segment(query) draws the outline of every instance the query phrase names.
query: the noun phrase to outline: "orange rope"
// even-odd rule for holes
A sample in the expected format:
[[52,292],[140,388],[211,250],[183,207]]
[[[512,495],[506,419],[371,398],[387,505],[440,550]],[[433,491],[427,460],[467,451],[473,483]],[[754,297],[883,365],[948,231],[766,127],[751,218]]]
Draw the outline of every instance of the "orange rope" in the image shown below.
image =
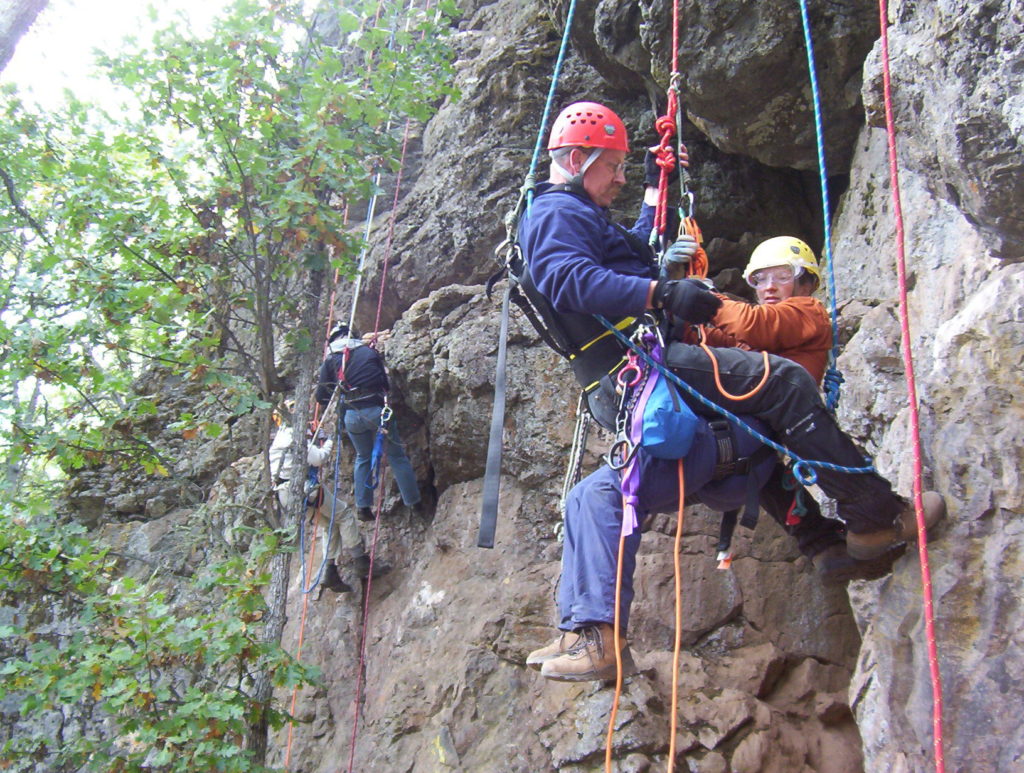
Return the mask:
[[[301,661],[304,638],[304,630],[307,617],[309,593],[302,593],[303,598],[296,655],[296,661]],[[306,576],[311,576],[316,543],[317,529],[319,523],[320,509],[318,504],[311,535]],[[287,770],[290,762],[294,725],[289,722],[284,765]],[[294,717],[297,703],[298,687],[293,688],[289,714]]]
[[709,262],[707,254],[702,246],[703,240],[701,231],[694,217],[685,217],[680,224],[680,230],[684,231],[695,239],[698,245],[696,252],[692,257],[689,262],[687,275],[691,277],[704,278],[708,277],[709,266]]
[[[328,316],[324,338],[323,354],[325,358],[330,344],[327,340],[333,325],[334,304],[337,294],[337,287],[340,271],[336,269],[334,275],[328,309]],[[296,661],[301,661],[301,657],[304,638],[304,631],[307,618],[309,593],[303,593],[302,610],[300,620],[296,656]],[[306,577],[312,576],[312,567],[321,510],[321,505],[317,504],[313,528],[311,534]],[[286,771],[290,764],[291,750],[293,738],[294,725],[289,722],[286,744],[284,764]],[[320,410],[320,405],[314,401],[312,427],[314,439],[319,428]],[[298,687],[294,687],[292,695],[289,713],[294,716],[297,703]],[[343,215],[343,226],[347,224],[349,210],[346,202]],[[325,481],[321,480],[321,492]],[[341,449],[335,449],[336,454]]]
[[682,613],[680,552],[681,548],[684,517],[685,497],[685,489],[683,459],[680,459],[677,466],[679,494],[676,533],[674,547],[675,612],[675,633],[673,653],[672,688],[669,754],[667,769],[668,773],[672,773],[674,768],[677,728],[678,696],[678,679],[681,644]]
[[716,357],[711,349],[706,342],[706,334],[703,328],[698,328],[700,339],[699,345],[711,359],[716,386],[721,394],[728,399],[736,401],[740,401],[748,399],[757,394],[767,381],[770,375],[769,355],[766,351],[762,351],[764,367],[764,373],[759,383],[751,390],[745,394],[741,395],[734,395],[726,391],[721,383],[718,362]]
[[[623,674],[621,649],[620,644],[620,609],[622,578],[622,570],[624,554],[625,534],[620,534],[618,553],[615,592],[615,605],[613,631],[613,638],[616,662],[616,682],[606,738],[605,773],[612,773],[612,757],[614,729],[622,687]],[[625,506],[625,496],[622,502]]]

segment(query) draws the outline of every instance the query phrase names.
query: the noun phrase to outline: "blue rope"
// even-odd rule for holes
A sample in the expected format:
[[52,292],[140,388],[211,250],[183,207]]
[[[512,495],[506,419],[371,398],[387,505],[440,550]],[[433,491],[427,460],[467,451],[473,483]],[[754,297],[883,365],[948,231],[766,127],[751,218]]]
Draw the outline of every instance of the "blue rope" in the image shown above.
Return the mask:
[[383,425],[378,429],[371,455],[371,466],[369,478],[365,485],[368,488],[372,490],[376,489],[380,482],[382,468],[381,461],[384,451],[385,431]]
[[804,485],[813,485],[817,479],[814,467],[842,473],[856,473],[860,474],[876,472],[872,464],[862,467],[846,467],[823,461],[803,459],[789,449],[773,441],[755,430],[726,409],[711,401],[662,364],[653,359],[650,355],[632,341],[601,315],[594,316],[614,335],[631,350],[640,356],[649,366],[657,369],[662,375],[670,380],[702,404],[723,416],[766,445],[794,460],[793,475]]
[[825,159],[821,101],[816,72],[814,53],[808,11],[807,0],[799,0],[812,94],[819,171],[822,199],[824,227],[824,250],[827,269],[827,281],[832,331],[832,347],[829,358],[830,364],[825,374],[824,385],[826,396],[826,406],[830,412],[834,412],[838,404],[840,396],[840,385],[844,380],[836,365],[839,349],[835,282],[831,249],[830,206],[827,184],[827,172]]
[[528,174],[524,183],[523,190],[526,196],[527,210],[531,209],[534,196],[534,188],[536,180],[536,170],[539,160],[549,118],[568,45],[577,0],[571,0],[567,14],[564,31],[554,69],[534,149]]

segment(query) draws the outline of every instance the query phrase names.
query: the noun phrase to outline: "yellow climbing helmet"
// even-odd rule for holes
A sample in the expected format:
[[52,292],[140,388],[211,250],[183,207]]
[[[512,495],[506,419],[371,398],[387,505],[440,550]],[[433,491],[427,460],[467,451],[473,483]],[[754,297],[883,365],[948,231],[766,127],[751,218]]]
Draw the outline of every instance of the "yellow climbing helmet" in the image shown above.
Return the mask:
[[743,278],[749,283],[751,274],[761,269],[787,265],[793,268],[797,276],[804,270],[820,280],[821,278],[820,269],[815,254],[806,243],[796,237],[782,236],[765,240],[755,248],[743,273]]

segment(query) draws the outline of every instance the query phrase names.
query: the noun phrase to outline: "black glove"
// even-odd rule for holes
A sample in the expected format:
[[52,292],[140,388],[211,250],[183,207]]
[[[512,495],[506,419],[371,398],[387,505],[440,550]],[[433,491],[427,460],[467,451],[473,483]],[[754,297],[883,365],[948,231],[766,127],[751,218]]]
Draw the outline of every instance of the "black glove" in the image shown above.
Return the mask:
[[[661,168],[657,163],[657,155],[650,150],[647,150],[644,161],[645,181],[645,186],[658,188],[660,182]],[[670,185],[679,179],[679,166],[678,161],[669,172],[668,181]],[[670,147],[673,158],[676,158],[676,150]]]
[[710,321],[722,304],[721,299],[711,292],[698,280],[687,279],[683,280],[662,280],[657,282],[653,296],[654,304],[687,321],[696,324],[703,324]]

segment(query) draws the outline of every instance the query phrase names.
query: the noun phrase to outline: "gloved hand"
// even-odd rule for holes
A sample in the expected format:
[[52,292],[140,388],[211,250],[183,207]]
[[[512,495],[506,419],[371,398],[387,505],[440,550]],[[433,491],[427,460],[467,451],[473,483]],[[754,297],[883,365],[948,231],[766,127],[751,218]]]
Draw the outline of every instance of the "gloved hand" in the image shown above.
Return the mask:
[[688,264],[696,253],[699,246],[695,238],[688,234],[684,233],[679,236],[678,240],[667,249],[664,257],[666,264]]
[[689,322],[697,324],[703,324],[710,321],[722,304],[722,300],[708,290],[700,280],[687,279],[683,280],[661,280],[656,283],[653,300],[656,305]]
[[[644,162],[645,186],[658,188],[660,182],[661,168],[657,163],[657,155],[649,149],[646,153]],[[679,172],[678,163],[670,170],[668,181],[670,184],[678,180]]]
[[[648,187],[659,187],[661,168],[657,163],[657,156],[655,152],[659,146],[655,146],[647,150],[644,161],[645,183]],[[679,166],[689,167],[688,154],[684,146],[681,156],[677,156],[676,149],[670,146],[669,149],[677,162],[669,173],[668,181],[670,185],[679,179]]]

